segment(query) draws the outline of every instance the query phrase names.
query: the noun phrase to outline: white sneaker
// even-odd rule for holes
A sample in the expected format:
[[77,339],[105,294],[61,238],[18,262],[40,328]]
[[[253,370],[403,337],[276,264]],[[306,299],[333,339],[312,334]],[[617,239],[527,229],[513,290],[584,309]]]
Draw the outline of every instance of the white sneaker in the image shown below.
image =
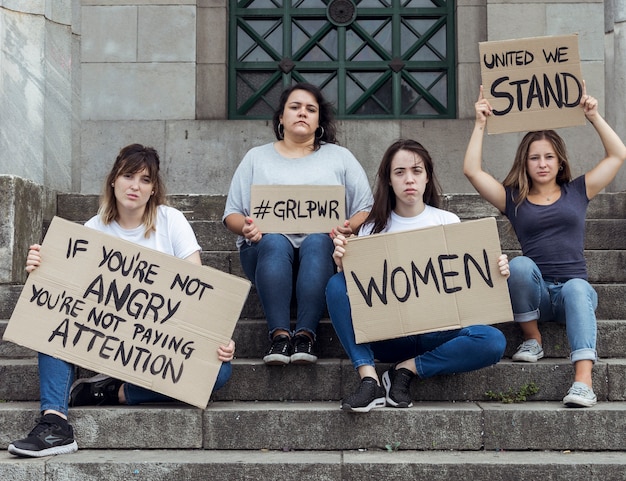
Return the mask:
[[568,407],[591,407],[597,403],[597,397],[591,388],[582,382],[574,382],[568,391],[568,394],[563,399],[563,403]]
[[535,362],[544,357],[544,352],[541,346],[536,339],[530,339],[525,341],[519,346],[517,351],[512,357],[512,361]]

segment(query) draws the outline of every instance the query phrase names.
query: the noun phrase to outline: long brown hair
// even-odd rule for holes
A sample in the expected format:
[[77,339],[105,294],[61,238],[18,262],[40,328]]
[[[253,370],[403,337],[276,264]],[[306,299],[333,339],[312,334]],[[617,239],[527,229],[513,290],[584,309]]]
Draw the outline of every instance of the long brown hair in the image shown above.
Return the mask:
[[423,203],[438,208],[441,201],[441,187],[435,175],[433,161],[429,153],[419,142],[409,139],[399,139],[388,147],[383,156],[376,175],[373,206],[364,224],[373,223],[372,235],[383,231],[396,204],[396,197],[391,184],[391,166],[394,156],[401,150],[409,151],[420,157],[423,161],[428,180],[423,197]]
[[154,148],[144,146],[140,144],[131,144],[121,149],[105,181],[103,193],[100,201],[99,214],[105,224],[109,224],[118,218],[119,214],[113,184],[118,177],[127,173],[136,173],[146,169],[153,185],[153,192],[146,205],[142,220],[145,230],[145,237],[149,237],[151,232],[157,231],[155,226],[158,206],[166,203],[166,196],[165,187],[160,175],[160,160],[158,154]]
[[559,186],[567,183],[571,181],[571,170],[567,156],[566,145],[562,138],[553,130],[543,130],[541,131],[532,131],[527,133],[519,144],[513,164],[508,174],[502,183],[505,188],[510,188],[518,191],[518,197],[513,201],[519,206],[527,197],[532,187],[532,180],[529,175],[527,169],[527,160],[530,147],[533,142],[541,140],[546,140],[550,142],[553,147],[559,163],[559,170],[556,178],[556,182]]
[[314,85],[307,83],[296,83],[283,91],[280,97],[279,104],[273,115],[273,130],[277,140],[282,140],[284,135],[280,130],[280,118],[283,113],[290,94],[296,90],[302,90],[312,94],[319,106],[319,126],[315,133],[313,150],[318,151],[322,143],[330,143],[337,144],[336,136],[337,132],[334,115],[334,110],[332,104],[326,100],[320,88]]

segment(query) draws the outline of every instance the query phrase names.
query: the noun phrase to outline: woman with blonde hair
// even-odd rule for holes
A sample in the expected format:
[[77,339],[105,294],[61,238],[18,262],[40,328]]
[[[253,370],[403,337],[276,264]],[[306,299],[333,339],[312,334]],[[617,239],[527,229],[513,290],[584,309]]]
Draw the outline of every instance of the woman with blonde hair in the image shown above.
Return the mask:
[[585,218],[589,202],[613,180],[626,158],[626,146],[599,113],[597,100],[588,95],[583,81],[583,93],[579,103],[588,121],[593,125],[605,149],[605,155],[595,167],[573,180],[564,142],[556,132],[549,130],[527,133],[518,147],[513,166],[502,184],[482,169],[482,142],[487,119],[492,111],[491,104],[484,98],[482,85],[475,107],[476,117],[474,129],[467,148],[464,163],[464,173],[479,194],[507,216],[513,227],[521,246],[523,255],[512,259],[510,263],[511,276],[508,281],[515,321],[521,326],[524,340],[513,356],[513,361],[536,362],[544,356],[538,321],[554,321],[565,324],[571,352],[570,357],[574,367],[574,381],[562,402],[569,407],[591,407],[598,401],[592,386],[592,368],[597,359],[596,346],[596,322],[597,294],[587,280],[587,269],[584,254]]
[[[180,211],[165,205],[165,188],[160,175],[160,159],[155,149],[138,144],[132,144],[122,148],[105,181],[99,213],[86,222],[85,226],[116,237],[201,265],[200,248],[191,226]],[[36,425],[26,438],[14,441],[8,447],[9,453],[23,457],[38,457],[76,452],[78,448],[68,417],[69,406],[126,404],[133,405],[150,402],[165,402],[174,400],[165,395],[100,374],[90,378],[80,379],[73,383],[75,370],[73,364],[39,352],[38,358],[40,385],[40,416]],[[232,370],[230,362],[234,355],[235,346],[232,339],[229,344],[218,348],[216,356],[222,363],[213,390],[217,390],[229,380]],[[30,246],[25,270],[30,273],[41,265],[40,244]]]

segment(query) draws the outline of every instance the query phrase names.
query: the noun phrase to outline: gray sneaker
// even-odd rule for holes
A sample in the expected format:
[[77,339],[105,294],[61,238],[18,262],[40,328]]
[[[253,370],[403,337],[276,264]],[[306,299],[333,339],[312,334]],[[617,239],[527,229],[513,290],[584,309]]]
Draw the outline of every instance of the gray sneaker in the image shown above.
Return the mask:
[[563,399],[563,403],[568,407],[591,407],[597,403],[597,397],[591,388],[582,382],[574,382],[568,391],[567,395]]
[[525,341],[519,346],[517,351],[512,357],[512,361],[535,362],[544,357],[544,352],[541,346],[536,339],[530,339]]

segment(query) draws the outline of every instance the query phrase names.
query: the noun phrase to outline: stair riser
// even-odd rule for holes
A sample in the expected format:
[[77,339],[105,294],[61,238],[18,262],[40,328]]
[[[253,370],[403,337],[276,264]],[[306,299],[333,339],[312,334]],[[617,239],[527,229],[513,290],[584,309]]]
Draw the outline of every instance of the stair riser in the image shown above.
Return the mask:
[[[260,362],[234,361],[233,374],[229,382],[212,396],[213,400],[226,401],[236,400],[243,401],[333,401],[338,405],[340,400],[358,388],[358,376],[348,361],[326,360],[311,366],[268,367]],[[414,401],[441,401],[494,400],[487,392],[495,392],[495,400],[505,400],[532,382],[539,388],[539,392],[527,399],[537,401],[561,401],[572,383],[573,373],[571,363],[565,361],[543,361],[536,364],[518,363],[507,361],[474,372],[437,376],[424,380],[415,380],[410,387]],[[29,363],[0,365],[0,379],[4,380],[0,387],[0,400],[11,401],[37,401],[39,397],[38,372],[35,360]],[[593,369],[594,390],[600,401],[626,401],[626,362],[598,362]],[[380,376],[390,365],[380,364],[377,367]],[[79,377],[92,375],[90,371],[79,369]]]
[[[193,408],[165,408],[154,406],[131,408],[77,408],[71,412],[71,420],[79,446],[84,449],[194,449],[241,450],[322,450],[385,449],[386,445],[398,445],[403,449],[435,451],[447,450],[470,451],[572,450],[625,451],[626,404],[596,406],[592,409],[580,410],[563,408],[553,403],[529,403],[513,406],[495,403],[468,403],[420,404],[408,409],[383,408],[364,414],[345,413],[330,403],[308,403],[285,405],[278,403],[257,403],[253,404],[213,403],[204,411]],[[20,410],[0,409],[0,419],[3,429],[0,439],[0,446],[4,447],[16,437],[21,437],[31,429],[38,412],[24,408]],[[167,418],[168,423],[158,422]]]

